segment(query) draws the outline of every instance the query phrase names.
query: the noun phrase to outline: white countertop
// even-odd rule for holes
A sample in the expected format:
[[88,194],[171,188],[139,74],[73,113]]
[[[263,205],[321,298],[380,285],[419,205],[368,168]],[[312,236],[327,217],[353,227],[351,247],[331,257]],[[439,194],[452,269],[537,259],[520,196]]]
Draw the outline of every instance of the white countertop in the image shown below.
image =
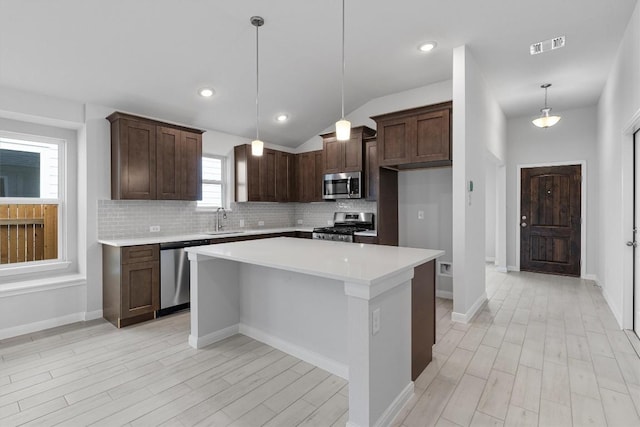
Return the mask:
[[272,228],[244,230],[226,230],[218,234],[199,233],[195,234],[169,235],[151,235],[143,237],[134,238],[112,239],[99,239],[98,243],[110,246],[118,247],[164,243],[186,241],[192,240],[211,239],[247,236],[265,234],[291,232],[299,231],[304,232],[312,232],[314,227],[285,227],[283,228]]
[[185,249],[189,253],[275,268],[359,284],[372,285],[384,280],[402,271],[422,264],[444,255],[444,251],[440,250],[410,248],[319,240],[278,237],[274,238],[192,247]]

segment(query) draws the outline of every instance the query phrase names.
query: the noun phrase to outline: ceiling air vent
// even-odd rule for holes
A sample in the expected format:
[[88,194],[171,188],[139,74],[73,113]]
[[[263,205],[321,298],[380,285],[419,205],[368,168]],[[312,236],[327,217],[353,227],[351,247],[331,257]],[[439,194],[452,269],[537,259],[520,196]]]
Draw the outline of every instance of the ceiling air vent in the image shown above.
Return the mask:
[[539,42],[534,43],[530,45],[530,54],[535,55],[552,50],[554,50],[565,46],[565,36],[558,36],[560,37],[555,37],[551,39]]

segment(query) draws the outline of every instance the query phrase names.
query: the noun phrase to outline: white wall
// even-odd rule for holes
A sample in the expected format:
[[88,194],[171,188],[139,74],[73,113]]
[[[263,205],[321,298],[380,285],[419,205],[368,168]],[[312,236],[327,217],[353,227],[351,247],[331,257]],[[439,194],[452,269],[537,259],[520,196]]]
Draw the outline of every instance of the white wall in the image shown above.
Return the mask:
[[[453,62],[453,268],[453,286],[454,300],[452,318],[459,321],[469,321],[486,300],[485,283],[485,160],[486,152],[490,152],[499,161],[503,161],[506,152],[505,117],[490,91],[469,48],[464,45],[454,49]],[[467,191],[470,181],[473,181],[473,192]]]
[[514,269],[519,258],[516,247],[517,243],[517,232],[519,225],[519,202],[517,198],[517,165],[543,164],[572,161],[586,161],[586,216],[583,212],[583,222],[586,221],[586,241],[581,243],[586,247],[586,260],[582,260],[589,278],[598,274],[597,262],[599,254],[598,215],[599,197],[597,139],[597,113],[596,106],[557,112],[562,118],[558,124],[550,128],[542,129],[533,126],[530,116],[510,119],[507,124],[508,149],[507,162],[507,260],[509,268]]
[[[376,123],[369,117],[383,114],[452,100],[452,80],[444,81],[410,90],[373,99],[345,116],[350,121],[353,127],[364,125],[376,130]],[[321,136],[315,136],[296,148],[297,153],[323,149]],[[318,134],[322,134],[335,131],[335,124],[331,124],[324,130]]]
[[496,192],[497,187],[496,176],[496,166],[490,159],[485,160],[486,165],[485,174],[485,183],[486,187],[485,198],[485,259],[489,262],[495,262],[496,252],[496,223],[497,219],[496,215],[497,211],[496,206],[497,201]]
[[[445,250],[445,255],[437,260],[452,262],[452,241],[453,237],[452,222],[452,168],[434,168],[399,172],[398,181],[399,246]],[[436,291],[439,296],[451,298],[453,289],[453,278],[436,274]],[[424,219],[418,219],[418,211],[424,211]]]
[[626,31],[599,102],[597,119],[598,129],[597,155],[599,163],[599,186],[601,190],[599,204],[599,244],[601,248],[599,255],[598,277],[604,295],[620,325],[626,328],[631,328],[631,312],[632,250],[625,246],[625,241],[630,240],[632,225],[632,131],[638,127],[637,114],[640,109],[640,6],[637,5]]

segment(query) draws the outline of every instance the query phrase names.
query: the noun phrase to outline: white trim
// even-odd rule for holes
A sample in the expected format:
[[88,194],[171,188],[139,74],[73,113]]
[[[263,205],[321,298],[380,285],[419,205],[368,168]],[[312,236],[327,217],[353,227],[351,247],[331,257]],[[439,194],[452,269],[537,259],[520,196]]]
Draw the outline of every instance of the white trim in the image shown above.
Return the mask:
[[70,261],[52,260],[47,260],[43,261],[34,261],[11,264],[6,264],[0,267],[0,277],[5,277],[9,276],[51,271],[62,270],[67,268],[72,264]]
[[491,263],[495,263],[495,257],[485,257],[485,262]]
[[[640,129],[640,108],[633,115],[626,123],[620,136],[622,143],[622,200],[621,225],[622,237],[630,235],[634,220],[633,215],[633,207],[634,196],[633,192],[635,187],[632,174],[634,159],[632,154],[633,150],[633,136],[634,132]],[[621,316],[619,321],[623,328],[633,330],[635,326],[633,309],[634,303],[634,283],[633,270],[635,262],[633,254],[634,250],[625,250],[623,253],[622,266],[623,270],[622,275],[622,287],[621,291],[622,305]],[[612,303],[612,299],[605,297],[612,311],[616,314]],[[630,183],[627,189],[627,183]]]
[[88,321],[102,318],[103,316],[103,310],[94,310],[96,311],[86,312],[84,314],[84,321]]
[[[391,426],[393,421],[407,403],[414,395],[414,382],[411,381],[386,409],[378,419],[374,425],[374,427],[384,427]],[[347,422],[346,426],[356,426],[354,423]]]
[[453,300],[453,292],[441,290],[436,289],[436,297],[441,298],[452,300]]
[[0,329],[0,340],[17,336],[31,333],[69,324],[83,321],[86,313],[80,312],[59,317],[17,326],[3,329]]
[[26,281],[0,285],[0,298],[9,297],[38,292],[42,292],[71,287],[81,286],[86,287],[87,282],[85,276],[76,275],[71,276],[64,276]]
[[487,302],[488,300],[486,292],[484,292],[466,313],[462,313],[452,312],[451,316],[451,320],[455,322],[465,323],[469,323],[473,318]]
[[502,273],[507,273],[508,271],[508,267],[496,266],[495,269],[495,271]]
[[581,276],[586,275],[586,262],[587,258],[586,254],[587,244],[586,232],[587,228],[587,164],[586,160],[578,160],[576,161],[569,161],[551,162],[531,164],[518,164],[516,174],[516,208],[517,214],[515,226],[516,230],[516,246],[515,253],[517,270],[513,271],[520,271],[520,241],[521,229],[520,225],[521,221],[521,170],[525,168],[550,167],[560,166],[581,165],[581,257],[580,261],[581,269]]
[[239,328],[239,333],[264,343],[327,371],[344,379],[348,380],[348,365],[322,355],[299,346],[290,342],[277,337],[251,326],[240,323]]
[[602,287],[602,294],[609,307],[617,322],[620,328],[620,329],[624,329],[623,324],[623,320],[622,311],[614,304],[613,300],[610,296],[605,287]]
[[590,280],[596,282],[597,285],[598,283],[598,279],[597,275],[593,274],[586,274],[580,277],[583,279],[588,280]]
[[237,334],[239,333],[239,323],[234,325],[230,326],[200,337],[197,337],[191,334],[189,335],[188,339],[188,343],[192,348],[200,349],[207,346]]
[[[507,271],[519,272],[520,270],[519,266],[507,266]],[[518,251],[519,253],[519,248]]]

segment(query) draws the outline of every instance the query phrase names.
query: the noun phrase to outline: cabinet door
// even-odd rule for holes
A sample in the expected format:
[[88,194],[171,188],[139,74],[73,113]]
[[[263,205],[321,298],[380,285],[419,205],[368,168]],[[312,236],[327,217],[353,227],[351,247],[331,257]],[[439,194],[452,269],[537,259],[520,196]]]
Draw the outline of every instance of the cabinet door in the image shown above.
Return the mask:
[[325,138],[323,141],[323,155],[324,155],[322,167],[323,173],[337,173],[344,172],[344,142],[338,141],[334,138]]
[[322,168],[323,162],[324,157],[323,150],[313,151],[314,163],[314,170],[313,179],[311,184],[312,188],[312,201],[323,201],[323,172]]
[[377,157],[377,144],[375,140],[373,141],[367,141],[365,145],[365,175],[366,179],[365,188],[365,196],[366,200],[374,201],[377,200],[379,175]]
[[411,141],[415,141],[416,129],[416,117],[406,117],[404,118],[392,119],[378,123],[378,132],[377,139],[378,147],[377,151],[378,157],[378,162],[380,166],[390,166],[407,163],[411,162]]
[[275,150],[268,149],[264,149],[263,156],[259,159],[260,191],[260,196],[259,200],[261,201],[276,202],[276,154]]
[[149,313],[159,309],[159,262],[154,261],[140,263],[126,264],[122,264],[121,295],[121,317],[122,319]]
[[292,154],[278,151],[276,154],[276,182],[275,186],[276,198],[275,196],[277,202],[286,202],[293,201],[291,190],[291,183],[293,180]]
[[181,181],[181,200],[189,200],[193,201],[202,199],[202,135],[183,131],[181,133],[181,166],[182,170]]
[[156,126],[132,120],[119,120],[119,138],[112,140],[112,166],[112,199],[156,199]]
[[260,171],[260,161],[261,157],[253,156],[251,152],[250,146],[245,146],[247,153],[247,167],[246,171],[247,175],[248,191],[248,201],[261,201],[261,186],[260,182],[261,178]]
[[412,146],[412,160],[415,162],[427,162],[447,160],[451,159],[450,150],[450,113],[448,109],[418,115],[416,121],[417,135],[415,145]]
[[343,163],[342,172],[359,172],[363,170],[363,145],[362,134],[352,132],[352,136],[351,139],[343,143]]
[[177,200],[181,199],[183,172],[181,162],[182,158],[181,141],[181,131],[176,129],[164,127],[157,127],[156,132],[156,198],[162,200]]
[[315,159],[314,152],[306,152],[298,155],[298,167],[299,189],[299,202],[313,202],[314,194],[313,182],[315,181]]

